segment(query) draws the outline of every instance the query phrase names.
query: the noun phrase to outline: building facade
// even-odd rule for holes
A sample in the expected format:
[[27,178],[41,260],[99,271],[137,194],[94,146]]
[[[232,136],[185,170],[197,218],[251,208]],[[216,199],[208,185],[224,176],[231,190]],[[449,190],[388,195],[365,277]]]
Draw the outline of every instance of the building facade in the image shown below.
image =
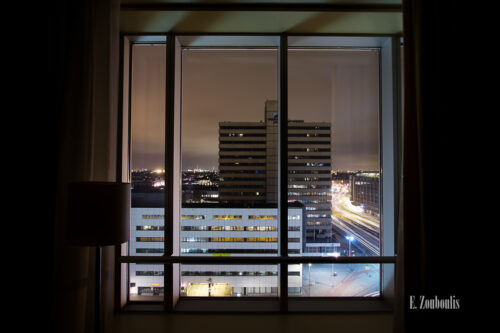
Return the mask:
[[365,213],[379,218],[380,212],[379,204],[380,206],[380,173],[375,171],[366,171],[364,172],[358,172],[352,175],[350,179],[351,191],[351,197],[350,199],[353,205],[359,206],[363,208]]
[[[191,256],[277,256],[279,248],[279,224],[277,207],[264,204],[258,207],[244,208],[227,205],[223,206],[216,204],[201,204],[184,204],[181,210],[180,231],[180,255]],[[279,282],[278,265],[182,265],[180,269],[181,296],[209,296],[210,288],[214,296],[277,296]],[[157,207],[139,207],[132,205],[129,255],[135,256],[162,255],[164,250],[164,209]],[[145,264],[131,264],[129,268],[130,296],[163,295],[164,275],[163,265]],[[289,255],[301,255],[303,209],[302,205],[292,205],[289,210],[288,221],[288,233]],[[302,272],[301,265],[289,265],[289,292],[300,294],[302,287]]]
[[[235,203],[248,206],[259,202],[278,203],[278,106],[276,100],[268,100],[265,105],[265,120],[260,122],[219,122],[219,168],[220,172],[219,195],[220,202]],[[308,247],[306,243],[318,243],[327,244],[332,242],[331,201],[331,124],[327,122],[307,122],[300,120],[288,121],[288,202],[299,202],[305,206],[304,225],[305,233],[304,252]]]

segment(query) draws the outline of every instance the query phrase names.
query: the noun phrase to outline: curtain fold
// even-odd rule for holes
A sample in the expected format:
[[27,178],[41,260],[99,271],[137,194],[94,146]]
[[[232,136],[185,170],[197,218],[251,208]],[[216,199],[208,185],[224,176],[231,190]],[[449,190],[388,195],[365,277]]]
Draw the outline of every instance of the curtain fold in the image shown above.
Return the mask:
[[424,46],[429,41],[425,39],[424,29],[432,26],[432,22],[423,21],[432,10],[426,1],[403,0],[403,31],[404,47],[403,51],[404,65],[403,74],[404,78],[403,137],[402,185],[400,191],[400,219],[398,224],[397,247],[397,261],[396,284],[398,298],[395,314],[395,332],[412,332],[418,329],[415,320],[414,313],[410,312],[408,304],[411,296],[417,296],[425,292],[428,277],[426,272],[427,268],[426,254],[427,248],[426,211],[424,195],[425,190],[424,185],[426,180],[424,171],[426,147],[424,137],[424,119],[425,113],[433,109],[425,108],[427,100],[427,80],[431,76],[425,75],[427,70],[423,51],[429,51]]
[[[404,96],[402,212],[398,236],[397,282],[398,302],[395,319],[395,332],[450,331],[462,328],[465,318],[466,297],[464,290],[471,281],[463,269],[468,254],[463,244],[468,235],[469,211],[469,201],[464,194],[465,187],[464,168],[473,164],[465,156],[476,149],[471,146],[471,122],[473,110],[481,110],[477,90],[481,81],[475,75],[480,52],[466,43],[475,39],[471,17],[475,17],[474,8],[465,7],[458,2],[439,2],[428,0],[403,0],[404,74]],[[410,308],[410,297],[432,299],[458,299],[462,306],[452,310],[442,311],[431,309]]]
[[[53,322],[57,332],[89,332],[93,330],[94,278],[95,250],[87,247],[72,247],[67,244],[65,235],[67,195],[67,184],[73,181],[116,181],[116,164],[119,63],[119,0],[76,0],[61,3],[62,13],[60,51],[63,107],[60,122],[59,172],[57,182],[56,207],[56,217],[54,235],[54,277]],[[103,251],[103,313],[104,331],[109,331],[108,319],[113,309],[113,289],[114,263],[113,247],[105,247]]]

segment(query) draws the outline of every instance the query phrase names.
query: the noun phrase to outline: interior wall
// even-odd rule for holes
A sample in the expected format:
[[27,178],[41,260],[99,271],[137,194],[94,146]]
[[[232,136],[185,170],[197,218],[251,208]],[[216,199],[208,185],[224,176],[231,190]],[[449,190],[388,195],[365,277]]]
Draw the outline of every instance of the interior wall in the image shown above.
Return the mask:
[[398,12],[260,12],[221,11],[199,12],[175,11],[144,11],[122,10],[120,20],[120,31],[126,33],[151,33],[172,31],[178,33],[278,33],[286,32],[293,33],[320,33],[343,34],[396,34],[402,32],[402,14]]
[[[120,33],[159,33],[171,31],[178,33],[235,33],[279,33],[283,32],[296,33],[366,34],[398,34],[402,32],[402,13],[369,13],[365,12],[351,13],[307,12],[192,12],[140,11],[122,10],[120,20]],[[393,313],[347,313],[325,314],[226,314],[201,313],[178,314],[134,312],[116,313],[113,322],[113,332],[128,333],[153,331],[184,332],[216,332],[223,333],[268,331],[273,332],[302,333],[310,331],[316,333],[337,331],[342,332],[393,332]]]
[[116,315],[112,333],[116,333],[169,332],[184,333],[188,332],[249,333],[262,332],[285,333],[302,333],[306,332],[325,333],[337,332],[350,333],[364,332],[379,333],[393,332],[393,316],[389,313],[363,313],[357,314],[353,313],[339,314],[234,314],[230,315],[224,314],[176,314],[154,313],[128,313]]
[[394,34],[403,32],[403,22],[401,13],[337,12],[217,12],[155,11],[142,11],[122,10],[120,16],[120,30],[125,33],[132,33],[136,32],[149,33],[172,31],[178,33],[222,33],[226,32],[249,33],[279,33],[283,32],[296,33],[327,33],[350,34]]

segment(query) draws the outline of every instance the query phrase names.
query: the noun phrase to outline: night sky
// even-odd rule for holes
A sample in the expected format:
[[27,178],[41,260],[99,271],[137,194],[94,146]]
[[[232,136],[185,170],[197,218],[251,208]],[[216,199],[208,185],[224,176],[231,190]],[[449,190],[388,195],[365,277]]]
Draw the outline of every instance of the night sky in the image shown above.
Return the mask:
[[[321,121],[332,122],[332,170],[373,170],[379,168],[378,133],[378,55],[376,51],[336,50],[289,50],[289,120]],[[218,148],[218,121],[260,121],[264,119],[264,106],[267,99],[277,99],[278,61],[276,50],[223,50],[189,49],[182,52],[182,169],[202,168],[207,169],[217,168]],[[132,91],[132,168],[163,168],[164,132],[165,48],[160,46],[134,46],[134,63]]]

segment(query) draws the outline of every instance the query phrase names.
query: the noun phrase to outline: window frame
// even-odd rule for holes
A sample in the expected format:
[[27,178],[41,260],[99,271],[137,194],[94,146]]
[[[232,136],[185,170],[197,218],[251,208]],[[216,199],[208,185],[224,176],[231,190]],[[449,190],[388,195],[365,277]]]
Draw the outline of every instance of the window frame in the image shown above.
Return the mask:
[[[132,45],[143,43],[166,43],[165,160],[165,204],[164,253],[160,256],[127,256],[126,244],[122,245],[121,251],[116,251],[115,271],[117,275],[115,290],[117,309],[121,311],[134,310],[157,310],[169,312],[211,311],[264,312],[328,312],[361,311],[391,311],[394,300],[394,278],[396,259],[395,244],[396,226],[398,218],[401,144],[401,61],[400,46],[401,34],[372,35],[267,33],[167,33],[124,33],[120,34],[120,106],[118,124],[118,147],[117,179],[130,182],[131,91]],[[380,200],[381,216],[381,229],[380,233],[381,255],[376,257],[293,257],[288,256],[288,173],[279,172],[279,192],[278,215],[281,222],[279,236],[279,255],[274,257],[196,257],[180,256],[180,230],[176,230],[174,221],[180,217],[180,195],[172,185],[178,183],[180,157],[178,144],[180,117],[180,88],[178,79],[180,72],[180,51],[179,36],[269,36],[279,38],[278,85],[279,125],[279,170],[288,170],[287,124],[288,120],[288,93],[287,89],[288,77],[288,37],[296,37],[377,38],[381,40],[379,59],[379,133],[381,187],[382,195]],[[279,266],[278,297],[227,298],[180,298],[179,293],[179,270],[181,264],[236,264],[274,264]],[[325,264],[373,263],[380,264],[380,296],[372,298],[360,297],[288,297],[288,265],[300,263]],[[128,270],[125,266],[132,263],[164,264],[164,302],[135,302],[129,300],[128,279]]]

